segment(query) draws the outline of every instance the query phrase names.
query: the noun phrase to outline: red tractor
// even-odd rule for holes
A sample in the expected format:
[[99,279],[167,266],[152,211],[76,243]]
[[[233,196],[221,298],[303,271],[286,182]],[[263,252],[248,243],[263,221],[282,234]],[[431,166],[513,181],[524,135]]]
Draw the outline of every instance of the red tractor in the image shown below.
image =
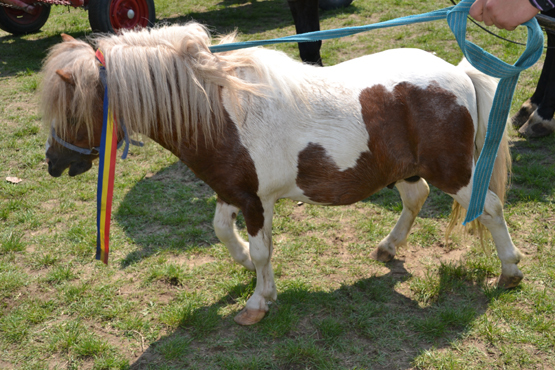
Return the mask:
[[155,13],[154,0],[0,0],[0,29],[15,35],[29,34],[39,31],[48,19],[51,5],[63,5],[83,8],[89,12],[89,21],[93,31],[113,33],[120,29],[132,29],[138,26],[143,27],[152,26],[155,21]]

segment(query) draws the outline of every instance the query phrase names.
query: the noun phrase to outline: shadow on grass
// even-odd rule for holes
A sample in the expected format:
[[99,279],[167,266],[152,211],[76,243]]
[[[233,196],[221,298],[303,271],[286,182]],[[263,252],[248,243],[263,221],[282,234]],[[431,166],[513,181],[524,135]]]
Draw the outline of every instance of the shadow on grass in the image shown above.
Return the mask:
[[[219,4],[225,6],[222,8],[204,12],[192,12],[182,16],[171,17],[159,19],[159,22],[171,24],[181,24],[194,20],[208,26],[214,31],[221,34],[225,34],[234,31],[236,28],[240,33],[247,34],[254,34],[284,27],[294,25],[292,16],[286,1],[279,0],[258,2],[256,1],[232,0],[224,0]],[[325,11],[319,10],[319,19],[321,20],[337,16],[338,12],[349,14],[355,13],[357,8],[356,3],[352,3],[350,6],[330,11]],[[238,4],[241,6],[233,6]]]
[[[63,41],[59,35],[36,39],[27,39],[17,36],[7,35],[0,37],[0,77],[11,77],[19,74],[34,73],[39,71],[49,49],[54,45]],[[85,40],[87,33],[83,32],[69,33],[72,37]]]
[[173,250],[181,252],[194,249],[203,249],[218,242],[213,230],[212,221],[216,205],[216,198],[212,189],[196,178],[192,172],[180,161],[152,175],[146,177],[135,185],[126,195],[114,215],[118,223],[125,229],[126,233],[140,249],[130,253],[122,262],[123,267],[134,263],[143,258],[163,250]]
[[481,287],[486,276],[473,276],[471,271],[450,265],[441,265],[439,273],[440,278],[432,304],[425,306],[399,292],[396,285],[410,277],[402,262],[398,260],[388,265],[391,270],[388,274],[364,279],[329,292],[315,291],[302,280],[284,282],[278,293],[278,303],[270,306],[270,311],[261,322],[249,327],[241,327],[233,322],[234,313],[224,316],[219,312],[245,295],[250,295],[255,284],[254,280],[248,283],[232,287],[215,303],[206,306],[199,297],[185,296],[169,303],[177,326],[172,332],[151,345],[144,354],[132,365],[131,369],[189,368],[232,369],[378,369],[409,368],[417,357],[426,350],[447,347],[454,341],[464,336],[487,308],[488,297]]
[[531,139],[517,139],[512,142],[511,153],[513,161],[512,176],[512,184],[508,196],[508,204],[516,204],[522,202],[527,202],[552,203],[555,195],[555,152],[555,135],[553,134],[547,137]]

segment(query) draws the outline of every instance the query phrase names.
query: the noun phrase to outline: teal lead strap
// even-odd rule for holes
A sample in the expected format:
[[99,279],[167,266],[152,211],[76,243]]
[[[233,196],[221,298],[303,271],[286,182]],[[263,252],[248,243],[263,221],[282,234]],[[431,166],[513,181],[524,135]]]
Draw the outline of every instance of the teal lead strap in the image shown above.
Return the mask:
[[484,205],[499,145],[503,135],[517,82],[521,72],[536,63],[543,53],[543,33],[536,20],[532,19],[524,24],[528,29],[527,45],[526,49],[514,65],[507,64],[466,39],[466,26],[468,13],[474,0],[463,0],[448,13],[447,21],[464,55],[473,66],[482,72],[500,79],[494,98],[488,121],[488,126],[484,145],[476,165],[473,181],[471,199],[464,224],[474,220],[483,213]]
[[374,24],[336,29],[311,32],[279,38],[267,40],[253,40],[251,41],[214,45],[209,48],[213,52],[222,52],[257,46],[267,45],[281,43],[295,42],[299,43],[317,41],[343,37],[351,35],[376,29],[433,21],[445,19],[449,10],[456,8],[454,6],[418,15],[411,15],[390,20]]
[[495,160],[504,131],[516,85],[521,72],[536,63],[543,53],[543,33],[535,18],[523,24],[528,28],[528,33],[526,49],[514,65],[509,65],[466,39],[466,28],[468,13],[475,0],[463,0],[455,6],[418,15],[412,15],[370,25],[312,32],[269,40],[258,40],[226,44],[214,45],[209,48],[213,52],[221,52],[256,46],[289,42],[308,42],[336,38],[376,29],[446,19],[466,59],[476,68],[482,72],[500,79],[495,95],[489,118],[485,142],[476,166],[473,179],[471,198],[464,225],[482,215]]

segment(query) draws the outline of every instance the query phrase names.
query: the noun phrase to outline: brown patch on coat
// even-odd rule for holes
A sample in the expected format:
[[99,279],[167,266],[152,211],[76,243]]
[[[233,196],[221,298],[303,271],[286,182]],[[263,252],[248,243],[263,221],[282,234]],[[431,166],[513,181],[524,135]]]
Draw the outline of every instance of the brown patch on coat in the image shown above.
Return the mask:
[[212,188],[218,195],[218,200],[239,207],[243,214],[249,235],[256,236],[264,224],[264,210],[260,199],[257,194],[259,183],[254,162],[245,146],[241,143],[237,128],[226,111],[225,113],[226,123],[223,134],[211,143],[206,140],[200,128],[198,140],[196,145],[186,142],[179,145],[172,143],[163,143],[156,140],[168,149],[178,147],[179,149],[171,151],[177,156],[194,172],[196,176]]
[[391,93],[382,85],[377,85],[362,91],[359,98],[362,108],[361,113],[369,135],[368,145],[369,151],[361,153],[354,167],[341,171],[321,144],[310,143],[298,155],[298,171],[297,184],[311,200],[321,203],[337,205],[349,204],[362,200],[391,183],[416,176],[424,178],[431,184],[448,193],[455,193],[470,182],[474,147],[474,129],[471,116],[466,107],[458,105],[454,94],[441,88],[437,84],[433,84],[424,89],[406,82],[398,84]]

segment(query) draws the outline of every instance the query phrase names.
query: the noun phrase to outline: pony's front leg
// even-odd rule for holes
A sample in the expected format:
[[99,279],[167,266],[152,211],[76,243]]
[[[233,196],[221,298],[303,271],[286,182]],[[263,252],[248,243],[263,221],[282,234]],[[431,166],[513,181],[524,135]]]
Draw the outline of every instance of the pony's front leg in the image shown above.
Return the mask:
[[254,272],[255,268],[250,256],[248,243],[241,238],[237,231],[235,223],[239,208],[226,203],[218,198],[213,224],[216,235],[220,240],[228,249],[233,259],[240,264],[249,270]]
[[414,222],[418,214],[429,194],[429,188],[425,180],[421,178],[417,182],[400,181],[395,184],[401,196],[403,207],[401,215],[393,229],[379,244],[377,248],[371,254],[372,258],[383,262],[387,262],[394,258],[396,251],[396,247],[405,243]]
[[[245,325],[251,325],[260,321],[264,316],[268,310],[268,302],[277,300],[277,292],[275,284],[272,266],[270,261],[273,249],[272,238],[272,228],[273,208],[274,202],[263,202],[263,212],[251,212],[244,210],[245,219],[249,233],[249,245],[250,255],[255,267],[257,279],[255,290],[251,297],[248,300],[245,308],[236,315],[234,319],[238,324]],[[253,218],[256,220],[263,218],[263,228],[254,231],[251,235],[249,224]]]

